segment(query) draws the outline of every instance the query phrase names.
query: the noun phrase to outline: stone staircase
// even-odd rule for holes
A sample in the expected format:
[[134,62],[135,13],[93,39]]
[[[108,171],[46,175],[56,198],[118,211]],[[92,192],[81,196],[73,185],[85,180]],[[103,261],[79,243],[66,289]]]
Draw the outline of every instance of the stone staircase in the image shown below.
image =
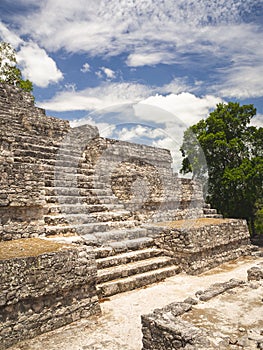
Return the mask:
[[222,218],[224,217],[220,214],[218,214],[216,209],[212,209],[210,204],[206,203],[205,202],[203,209],[204,217],[207,218]]
[[[179,272],[179,268],[174,264],[174,260],[164,255],[162,251],[154,247],[153,235],[157,233],[150,227],[142,226],[140,221],[133,217],[133,213],[125,208],[97,177],[95,182],[90,168],[87,175],[83,174],[78,177],[78,187],[73,188],[71,182],[65,182],[65,187],[60,187],[55,189],[50,186],[46,187],[47,212],[45,216],[46,234],[49,238],[58,235],[80,235],[79,242],[86,245],[94,252],[98,267],[97,288],[99,297],[103,298],[158,282]],[[50,172],[45,183],[50,185],[53,179]],[[56,195],[59,191],[59,203]],[[67,167],[64,171],[70,171]]]
[[[103,177],[95,174],[94,165],[80,156],[78,151],[74,152],[69,145],[69,151],[65,148],[58,159],[59,142],[50,144],[45,139],[41,140],[34,136],[29,136],[20,132],[17,142],[24,148],[15,147],[15,161],[27,163],[38,161],[42,167],[44,186],[44,193],[46,204],[44,208],[44,234],[50,239],[65,238],[85,245],[94,252],[98,267],[97,286],[98,294],[100,298],[108,297],[115,294],[146,286],[150,284],[158,282],[179,272],[179,268],[175,264],[174,259],[164,255],[163,251],[154,246],[153,235],[160,233],[150,225],[142,225],[144,221],[142,216],[142,220],[128,207],[114,195],[111,188],[103,181]],[[165,210],[155,219],[162,220],[171,218],[174,214],[174,208],[178,200],[174,195],[167,194]],[[167,177],[165,181],[169,181],[170,173],[169,169]]]
[[[136,241],[127,241],[123,246],[127,251],[116,253],[116,245],[110,245],[107,247],[95,250],[95,255],[98,269],[97,282],[97,289],[99,298],[108,297],[119,293],[128,291],[161,281],[178,273],[180,268],[174,264],[174,259],[163,255],[162,250],[153,247],[152,239],[147,239],[146,237],[143,239],[139,239]],[[128,250],[132,248],[135,250]],[[120,250],[120,245],[118,247]]]
[[103,236],[107,231],[126,229],[135,227],[138,223],[133,217],[132,213],[123,206],[113,194],[110,188],[105,185],[100,177],[95,174],[93,165],[83,160],[79,155],[71,151],[69,156],[67,152],[58,159],[54,159],[54,163],[45,166],[45,187],[46,211],[44,216],[45,224],[45,231],[47,236],[57,235],[61,234],[66,235],[81,235],[86,244],[97,245],[101,244],[104,239]]
[[[95,173],[92,164],[82,162],[78,155],[71,151],[70,154],[64,153],[65,159],[57,160],[58,147],[53,144],[52,146],[39,142],[36,146],[36,141],[20,134],[21,141],[25,140],[23,149],[17,148],[15,152],[15,160],[19,162],[21,158],[28,163],[37,158],[43,164],[43,174],[46,205],[44,209],[44,221],[45,235],[50,238],[58,236],[79,236],[78,242],[86,245],[94,252],[98,267],[97,290],[100,298],[108,297],[121,292],[143,287],[158,282],[179,272],[179,267],[175,265],[175,260],[164,255],[163,251],[154,246],[153,235],[160,233],[150,225],[142,225],[142,221],[117,198],[109,187]],[[160,218],[156,216],[157,220],[169,220],[174,214],[178,199],[171,194],[166,196],[165,210],[160,213]],[[215,210],[206,205],[203,212],[206,217],[219,217]],[[73,164],[78,164],[77,173],[76,168]],[[180,214],[181,207],[178,211],[178,218]]]

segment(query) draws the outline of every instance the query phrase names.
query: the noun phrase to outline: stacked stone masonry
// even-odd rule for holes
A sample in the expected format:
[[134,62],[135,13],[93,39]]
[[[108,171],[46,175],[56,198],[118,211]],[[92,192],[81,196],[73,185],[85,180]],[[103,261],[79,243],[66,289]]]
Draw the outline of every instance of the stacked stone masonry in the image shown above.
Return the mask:
[[0,140],[1,154],[0,207],[1,217],[0,240],[15,239],[60,233],[89,233],[93,231],[95,223],[105,221],[104,230],[115,227],[133,227],[147,221],[154,222],[203,215],[203,202],[201,185],[186,179],[179,179],[172,171],[170,153],[166,150],[118,141],[100,138],[96,128],[89,126],[71,129],[68,122],[45,116],[44,110],[35,107],[32,96],[12,87],[2,85],[0,89],[0,114],[1,127]]
[[[0,286],[1,293],[0,298],[0,346],[1,350],[21,340],[33,337],[37,335],[54,329],[79,319],[100,313],[100,308],[96,291],[96,276],[97,270],[94,255],[88,253],[85,247],[55,247],[53,252],[45,252],[45,242],[39,239],[38,245],[42,247],[43,253],[35,255],[32,247],[36,242],[30,242],[30,247],[23,248],[28,250],[28,256],[18,258],[0,259],[0,271],[1,275]],[[9,249],[13,250],[11,245],[18,242],[12,241],[3,243],[1,254]],[[22,242],[19,247],[23,247]]]
[[[202,349],[207,350],[220,349],[224,350],[233,349],[243,349],[250,350],[263,348],[263,337],[262,318],[257,316],[261,312],[262,306],[262,292],[263,288],[262,279],[262,262],[260,266],[256,266],[248,270],[248,281],[245,281],[233,279],[222,283],[216,283],[203,291],[197,291],[194,297],[189,297],[182,302],[175,302],[166,306],[161,309],[156,309],[150,314],[141,316],[143,339],[142,338],[143,345],[142,350],[174,350],[178,349],[197,350]],[[226,312],[225,302],[228,306],[229,310]]]
[[180,222],[166,223],[162,223],[163,229],[155,240],[155,244],[169,256],[173,257],[178,265],[179,263],[181,268],[188,273],[195,274],[203,272],[229,260],[233,260],[243,255],[247,255],[250,248],[250,240],[246,221],[241,219],[214,219],[212,220],[204,218]]
[[[6,347],[18,341],[58,327],[81,317],[99,313],[98,298],[112,295],[162,280],[182,270],[192,273],[200,272],[222,262],[248,253],[249,236],[246,224],[241,220],[224,220],[204,202],[201,182],[180,178],[173,173],[171,153],[167,150],[100,137],[97,128],[89,125],[71,128],[68,121],[46,116],[44,110],[36,107],[32,96],[14,87],[0,84],[0,236],[0,261],[1,273],[4,277],[1,282],[1,323],[0,343]],[[44,248],[50,242],[61,241],[71,246],[53,252],[10,257],[1,254],[8,243],[18,245],[22,241],[28,242],[38,237]],[[207,221],[198,228],[190,226],[200,217]],[[179,223],[178,229],[174,229],[173,222]]]

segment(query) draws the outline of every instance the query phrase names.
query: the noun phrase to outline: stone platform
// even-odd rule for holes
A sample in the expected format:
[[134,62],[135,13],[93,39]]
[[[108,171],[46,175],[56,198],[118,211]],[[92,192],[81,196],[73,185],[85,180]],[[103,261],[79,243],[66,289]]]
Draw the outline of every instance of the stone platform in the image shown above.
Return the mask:
[[160,235],[155,238],[155,244],[167,254],[175,259],[175,263],[179,264],[182,269],[188,273],[196,274],[212,268],[222,263],[236,258],[243,255],[250,254],[251,249],[250,238],[246,221],[238,219],[206,218],[196,218],[187,220],[179,220],[170,222],[158,223],[157,225],[162,228]]
[[75,247],[47,241],[36,238],[0,242],[0,288],[1,292],[0,299],[0,350],[4,349],[21,340],[34,337],[44,332],[50,331],[84,317],[101,314],[96,291],[96,275],[97,271],[94,256],[83,247]]

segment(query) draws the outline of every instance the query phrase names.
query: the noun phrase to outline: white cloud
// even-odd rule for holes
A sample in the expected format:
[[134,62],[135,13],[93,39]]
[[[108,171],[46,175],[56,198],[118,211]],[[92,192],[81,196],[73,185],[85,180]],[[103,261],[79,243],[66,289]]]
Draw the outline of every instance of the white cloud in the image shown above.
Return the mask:
[[137,102],[151,95],[151,89],[145,85],[133,83],[103,83],[101,86],[93,88],[88,88],[81,91],[67,91],[59,92],[55,97],[48,101],[39,102],[38,105],[44,108],[55,111],[60,111],[87,110],[91,111],[119,105],[127,103]]
[[[132,103],[134,110],[134,118],[138,121],[146,121],[150,123],[166,125],[173,123],[181,124],[185,126],[195,123],[201,119],[207,117],[211,109],[215,108],[218,103],[223,102],[220,98],[210,95],[198,97],[189,92],[171,93],[166,96],[162,95],[163,91],[167,92],[169,84],[167,84],[162,87],[153,87],[135,83],[113,83],[107,82],[95,88],[88,88],[80,91],[72,90],[68,90],[57,93],[50,101],[37,102],[40,107],[55,111],[66,111],[81,110],[94,111],[115,106],[115,111],[118,106]],[[176,84],[176,90],[180,91],[180,84],[173,80],[170,87]],[[119,113],[128,118],[129,111],[123,110]]]
[[[85,51],[95,55],[101,54],[114,55],[124,52],[131,52],[128,61],[133,65],[141,65],[143,60],[146,64],[156,64],[160,59],[169,60],[181,52],[192,51],[196,47],[204,52],[208,51],[206,39],[211,39],[214,46],[218,38],[214,36],[211,38],[210,30],[217,26],[227,26],[226,33],[231,33],[231,26],[240,22],[243,13],[250,13],[252,6],[253,0],[235,0],[209,1],[209,6],[206,0],[201,0],[194,2],[190,0],[179,0],[175,1],[165,0],[161,2],[157,0],[137,0],[129,1],[109,0],[89,0],[89,7],[84,0],[77,0],[65,3],[61,0],[47,0],[40,3],[39,8],[32,13],[29,18],[25,16],[16,19],[20,24],[22,33],[30,35],[49,50],[57,50],[64,47],[68,52]],[[202,27],[209,29],[202,32]]]
[[[262,72],[263,63],[262,30],[259,22],[255,24],[247,23],[247,19],[255,9],[255,0],[214,0],[210,1],[204,0],[179,0],[175,1],[167,0],[135,0],[131,1],[107,0],[89,0],[89,7],[84,0],[76,0],[72,2],[67,2],[60,0],[44,0],[30,12],[30,16],[15,16],[13,20],[20,35],[27,35],[48,51],[56,51],[62,49],[70,53],[81,53],[85,52],[92,56],[114,56],[125,53],[127,56],[126,63],[131,66],[155,65],[159,63],[176,63],[186,68],[188,64],[198,64],[192,61],[192,55],[200,55],[206,63],[214,62],[213,68],[222,63],[224,67],[229,67],[230,62],[235,62],[233,74],[225,69],[214,71],[216,79],[221,78],[222,83],[219,87],[221,92],[230,96],[257,96],[262,87],[260,83],[256,78],[256,74],[245,68],[249,66],[254,67],[254,72]],[[243,90],[239,90],[241,78],[236,79],[242,75],[247,82]],[[24,4],[32,4],[32,0],[23,0]],[[244,63],[244,56],[248,61]],[[246,21],[242,20],[246,15]]]
[[144,125],[138,124],[140,125],[136,125],[133,127],[122,127],[117,133],[118,139],[125,141],[133,141],[139,138],[144,139],[155,139],[164,137],[164,132],[162,129],[158,128],[153,128],[150,126]]
[[[216,105],[222,101],[221,99],[210,95],[202,97],[198,97],[193,94],[189,93],[181,93],[177,94],[172,94],[165,96],[159,95],[151,96],[144,100],[139,103],[137,108],[143,109],[145,105],[149,105],[160,109],[159,113],[160,115],[162,110],[170,113],[163,113],[161,120],[164,122],[171,122],[172,117],[170,116],[172,115],[186,125],[190,125],[195,123],[201,119],[207,117],[211,109],[216,107]],[[148,117],[156,121],[160,121],[160,117],[159,117],[153,113]]]
[[263,66],[260,62],[260,64],[252,66],[242,66],[234,67],[230,70],[229,68],[226,80],[220,83],[213,87],[213,90],[218,92],[221,96],[232,97],[242,99],[263,96]]
[[85,62],[87,63],[84,63],[81,69],[81,72],[85,73],[90,71],[90,67],[89,63]]
[[110,79],[114,79],[116,76],[114,71],[109,68],[105,67],[101,67],[101,69],[106,76],[106,77]]
[[103,79],[104,75],[106,77],[107,81],[109,81],[116,78],[116,74],[112,69],[105,67],[100,67],[100,70],[96,71],[95,73],[99,79]]
[[28,42],[28,43],[23,40],[16,34],[10,30],[0,21],[0,34],[1,40],[8,42],[17,50],[17,61],[21,69],[22,74],[24,78],[31,80],[35,85],[42,87],[46,87],[51,83],[55,83],[62,79],[63,75],[57,67],[55,61],[50,57],[48,55],[45,50],[40,48],[37,44],[32,42]]
[[182,78],[173,78],[171,82],[162,86],[160,89],[160,92],[165,94],[168,93],[172,93],[177,94],[183,92],[195,90],[191,85],[186,82],[186,79]]
[[22,68],[22,73],[24,77],[32,81],[36,85],[42,87],[47,87],[51,83],[55,83],[62,79],[63,75],[59,69],[58,69],[54,60],[48,56],[45,50],[40,48],[37,44],[33,43],[29,43],[21,47],[20,51],[17,52],[17,59],[19,64]]
[[1,22],[0,23],[0,36],[1,40],[9,43],[13,46],[12,47],[16,48],[23,42],[18,35],[13,32],[7,28],[7,26]]
[[66,91],[75,92],[76,90],[76,84],[74,83],[66,83],[64,86],[66,90]]
[[165,52],[149,52],[148,54],[146,49],[143,53],[134,53],[129,55],[126,61],[127,65],[133,67],[143,66],[148,65],[156,65],[160,63],[164,63],[168,64],[173,62],[175,59],[175,55],[171,53]]
[[251,125],[258,127],[262,127],[263,129],[263,114],[257,114],[251,121]]
[[75,127],[81,126],[84,125],[91,125],[96,126],[99,130],[100,136],[105,137],[111,137],[116,127],[115,125],[104,122],[97,122],[90,116],[88,116],[83,118],[70,121],[70,126],[74,128]]
[[101,71],[99,70],[100,71],[96,71],[95,74],[99,79],[102,79],[103,77],[103,75]]

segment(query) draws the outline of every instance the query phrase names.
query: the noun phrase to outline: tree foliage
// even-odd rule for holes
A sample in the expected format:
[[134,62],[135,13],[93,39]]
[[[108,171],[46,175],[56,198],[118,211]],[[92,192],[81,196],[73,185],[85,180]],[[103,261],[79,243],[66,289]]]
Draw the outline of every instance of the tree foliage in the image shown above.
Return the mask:
[[[230,102],[227,104],[218,104],[216,109],[212,112],[206,120],[202,120],[185,131],[183,143],[181,149],[182,154],[184,158],[181,171],[183,173],[193,172],[194,176],[201,176],[207,169],[209,179],[208,184],[208,195],[207,200],[213,207],[218,209],[225,217],[231,217],[246,218],[251,225],[252,231],[254,231],[254,225],[255,215],[259,208],[259,204],[263,194],[263,128],[257,128],[250,125],[250,121],[256,114],[256,110],[253,105],[245,105],[241,106],[237,103]],[[206,158],[207,168],[199,164],[200,152],[201,148]],[[202,146],[198,148],[197,143]]]
[[15,51],[9,43],[4,42],[0,42],[0,82],[2,82],[19,87],[25,91],[30,92],[34,89],[33,88],[32,82],[28,80],[23,80],[22,78],[22,74],[20,70],[17,66],[16,53]]

